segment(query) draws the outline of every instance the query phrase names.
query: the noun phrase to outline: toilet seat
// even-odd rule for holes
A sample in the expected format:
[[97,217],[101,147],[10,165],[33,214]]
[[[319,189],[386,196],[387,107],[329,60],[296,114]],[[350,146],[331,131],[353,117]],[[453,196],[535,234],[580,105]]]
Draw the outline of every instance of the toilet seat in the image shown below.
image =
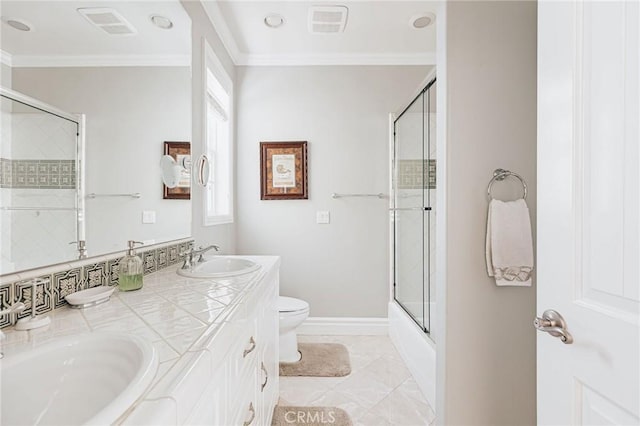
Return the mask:
[[291,313],[305,311],[309,311],[309,304],[305,301],[298,299],[290,297],[279,296],[278,303],[279,313]]

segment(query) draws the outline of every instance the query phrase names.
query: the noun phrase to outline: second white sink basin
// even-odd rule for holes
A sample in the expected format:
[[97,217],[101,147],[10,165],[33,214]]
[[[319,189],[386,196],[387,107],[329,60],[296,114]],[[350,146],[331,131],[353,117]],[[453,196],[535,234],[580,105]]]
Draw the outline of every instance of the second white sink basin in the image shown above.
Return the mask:
[[118,334],[91,333],[57,340],[39,347],[8,355],[0,361],[1,387],[1,404],[0,425],[55,425],[112,424],[141,396],[151,383],[158,367],[158,357],[151,343],[138,337]]
[[191,269],[178,269],[177,273],[182,276],[194,278],[219,278],[235,276],[251,273],[259,269],[260,265],[252,261],[241,258],[221,256],[215,256],[201,263],[196,263]]

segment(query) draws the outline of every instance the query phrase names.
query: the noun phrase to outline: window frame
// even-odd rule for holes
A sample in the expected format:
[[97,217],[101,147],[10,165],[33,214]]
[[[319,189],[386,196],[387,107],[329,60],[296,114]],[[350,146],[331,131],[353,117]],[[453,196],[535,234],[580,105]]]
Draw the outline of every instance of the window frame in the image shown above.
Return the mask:
[[[228,162],[229,202],[229,212],[226,214],[216,214],[209,211],[208,206],[211,194],[209,187],[203,188],[202,212],[203,218],[203,226],[209,226],[234,223],[235,218],[234,213],[235,196],[234,189],[235,182],[234,175],[235,166],[234,162],[235,142],[235,118],[234,87],[233,82],[226,70],[206,39],[203,38],[202,75],[203,86],[202,101],[202,130],[203,134],[202,143],[202,149],[204,154],[209,158],[209,116],[208,112],[209,96],[208,73],[210,72],[217,80],[226,92],[229,97],[228,126],[229,124],[229,155]],[[215,164],[210,164],[210,170],[214,174],[216,169]]]

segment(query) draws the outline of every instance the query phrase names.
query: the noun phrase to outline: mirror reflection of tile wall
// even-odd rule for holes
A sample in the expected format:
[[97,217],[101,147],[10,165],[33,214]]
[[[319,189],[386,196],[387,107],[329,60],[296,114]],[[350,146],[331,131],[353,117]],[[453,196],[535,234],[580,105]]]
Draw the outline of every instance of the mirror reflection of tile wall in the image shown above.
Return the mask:
[[2,136],[0,152],[0,217],[2,233],[0,274],[72,259],[76,254],[75,247],[68,244],[76,238],[76,148],[77,124],[51,114],[2,98]]
[[[190,67],[120,67],[90,68],[76,67],[72,68],[14,68],[12,81],[15,90],[64,110],[81,112],[86,116],[85,171],[85,194],[96,193],[101,195],[139,193],[142,197],[109,197],[85,198],[85,224],[88,255],[92,256],[123,250],[129,238],[151,244],[188,237],[191,232],[191,204],[189,200],[163,200],[158,166],[165,140],[190,140],[191,128]],[[63,208],[74,209],[76,196],[76,124],[23,106],[16,106],[5,100],[3,111],[0,199],[2,207],[43,207],[39,210],[2,210],[2,261],[0,275],[74,259],[79,254],[70,242],[77,240],[75,211],[58,210]],[[156,212],[156,223],[142,223],[142,211]],[[105,84],[114,90],[104,93]],[[72,85],[73,91],[65,90]]]

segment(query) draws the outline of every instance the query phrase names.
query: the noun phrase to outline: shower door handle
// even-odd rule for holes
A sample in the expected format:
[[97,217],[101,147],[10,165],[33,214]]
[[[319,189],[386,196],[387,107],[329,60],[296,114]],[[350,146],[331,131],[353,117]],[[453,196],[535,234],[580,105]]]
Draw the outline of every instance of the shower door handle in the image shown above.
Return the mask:
[[390,208],[389,211],[430,211],[433,209],[430,207],[409,207],[405,208]]

